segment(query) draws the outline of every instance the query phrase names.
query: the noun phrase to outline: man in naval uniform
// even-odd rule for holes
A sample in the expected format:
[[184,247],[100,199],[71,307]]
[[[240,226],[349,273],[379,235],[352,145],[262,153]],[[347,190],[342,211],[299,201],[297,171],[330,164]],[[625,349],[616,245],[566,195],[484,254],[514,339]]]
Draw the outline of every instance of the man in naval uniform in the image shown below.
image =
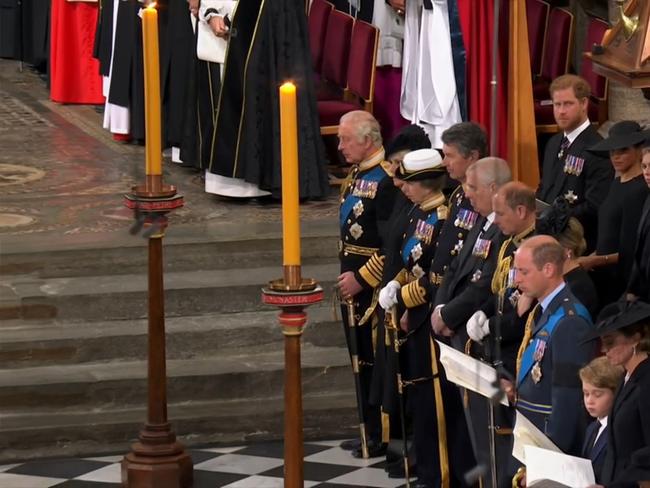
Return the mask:
[[[492,296],[484,306],[473,314],[466,324],[467,334],[472,341],[470,353],[474,357],[494,366],[500,374],[508,378],[514,378],[517,352],[523,336],[526,310],[522,312],[523,318],[519,316],[516,307],[519,294],[514,283],[514,269],[512,262],[514,253],[524,240],[534,234],[536,218],[536,206],[535,191],[521,182],[509,182],[502,186],[493,197],[494,223],[507,238],[501,246],[498,252],[496,269],[492,277],[491,286]],[[514,409],[500,405],[493,405],[494,419],[490,419],[486,399],[470,393],[469,397],[471,418],[475,427],[476,439],[480,452],[489,453],[490,428],[494,429],[495,452],[497,472],[497,483],[500,488],[509,488],[514,474],[513,466],[510,461],[512,448],[512,430],[514,419]]]
[[[349,332],[356,333],[359,362],[363,419],[368,437],[368,450],[371,458],[385,454],[385,446],[381,441],[380,409],[378,405],[369,405],[369,395],[374,359],[373,329],[375,325],[376,295],[374,291],[382,277],[383,259],[369,260],[382,247],[386,234],[386,229],[396,198],[397,190],[389,173],[389,163],[385,161],[379,124],[370,113],[363,111],[352,111],[341,118],[338,132],[339,149],[348,163],[352,164],[352,169],[341,188],[340,209],[340,233],[339,256],[341,265],[338,286],[342,300],[354,300],[356,327],[349,328],[347,307],[343,306],[343,321],[347,340]],[[362,457],[360,441],[344,442],[341,447],[350,449],[355,457]]]
[[458,256],[451,264],[444,276],[435,298],[435,309],[431,318],[431,324],[435,334],[452,338],[452,346],[464,352],[467,339],[465,325],[471,314],[491,297],[490,287],[499,248],[503,240],[503,236],[494,222],[494,213],[492,207],[492,197],[500,187],[511,180],[511,172],[506,161],[499,158],[488,157],[479,160],[467,169],[465,187],[473,208],[480,214],[479,220],[467,236],[466,241]]
[[587,252],[591,252],[595,247],[597,236],[597,218],[598,208],[607,195],[610,184],[614,176],[613,170],[609,160],[587,150],[602,139],[588,118],[588,106],[590,94],[590,86],[585,80],[578,76],[570,74],[558,77],[550,84],[550,92],[553,103],[553,113],[560,132],[552,137],[545,147],[541,179],[536,196],[541,200],[550,204],[558,197],[564,197],[571,205],[571,215],[577,218],[583,226],[587,243]]
[[517,360],[516,386],[504,382],[509,397],[514,399],[516,409],[547,435],[563,453],[580,456],[586,423],[582,399],[582,391],[578,371],[593,358],[596,349],[594,342],[584,343],[583,339],[593,327],[588,311],[571,293],[563,279],[563,265],[566,258],[566,250],[551,236],[535,236],[525,240],[514,255],[515,282],[523,295],[536,299],[538,303],[529,314]]

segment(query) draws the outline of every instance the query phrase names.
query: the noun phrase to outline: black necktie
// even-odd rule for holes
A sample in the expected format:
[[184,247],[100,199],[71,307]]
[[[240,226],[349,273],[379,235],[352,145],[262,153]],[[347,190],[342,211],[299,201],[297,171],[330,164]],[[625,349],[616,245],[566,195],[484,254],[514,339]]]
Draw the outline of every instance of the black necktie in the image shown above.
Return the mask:
[[424,9],[429,10],[433,10],[433,5],[431,1],[432,0],[423,0],[423,5]]
[[564,136],[561,141],[558,152],[557,156],[559,160],[563,160],[568,149],[570,145],[570,143],[569,139],[565,136]]

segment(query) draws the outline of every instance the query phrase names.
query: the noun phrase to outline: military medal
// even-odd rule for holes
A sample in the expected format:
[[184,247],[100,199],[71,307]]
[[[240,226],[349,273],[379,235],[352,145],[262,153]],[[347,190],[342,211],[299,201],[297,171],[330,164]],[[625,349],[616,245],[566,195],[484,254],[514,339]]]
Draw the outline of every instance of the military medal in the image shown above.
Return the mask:
[[416,279],[420,279],[425,274],[423,270],[420,266],[416,264],[412,269],[412,273],[415,277]]
[[416,225],[415,234],[414,232],[414,237],[427,245],[430,244],[433,237],[434,229],[433,225],[429,224],[425,221],[419,219]]
[[360,179],[361,180],[357,180],[352,194],[357,197],[373,199],[375,197],[378,187],[378,182]]
[[476,241],[474,246],[472,250],[472,255],[484,259],[486,259],[489,253],[491,242],[491,240],[478,238]]
[[414,263],[415,262],[421,257],[423,253],[421,244],[419,243],[412,248],[410,253]]
[[479,281],[482,275],[482,270],[478,269],[476,269],[471,278],[471,282],[475,283],[475,282]]
[[564,196],[564,197],[570,204],[574,204],[578,199],[578,197],[574,192],[573,190],[569,190]]
[[464,241],[463,239],[459,239],[452,250],[451,254],[459,253],[463,247]]
[[539,362],[536,362],[533,366],[531,370],[531,377],[534,383],[537,384],[541,381],[542,375],[541,367]]
[[478,213],[465,209],[459,209],[457,217],[454,222],[455,226],[467,230],[471,230],[478,217]]
[[565,162],[564,168],[564,172],[571,175],[579,176],[583,169],[585,161],[584,158],[580,158],[576,156],[572,155],[567,155]]
[[351,236],[356,240],[360,238],[363,233],[364,232],[362,227],[357,222],[350,227],[349,231]]
[[521,295],[520,291],[518,289],[514,289],[508,298],[510,302],[513,307],[516,307],[519,299]]
[[535,349],[533,355],[533,359],[535,362],[531,370],[531,376],[534,383],[538,384],[542,377],[541,362],[543,358],[547,344],[546,341],[540,339],[536,339],[534,345]]
[[358,218],[359,216],[363,214],[364,210],[364,206],[362,201],[360,200],[354,205],[353,210],[354,216]]

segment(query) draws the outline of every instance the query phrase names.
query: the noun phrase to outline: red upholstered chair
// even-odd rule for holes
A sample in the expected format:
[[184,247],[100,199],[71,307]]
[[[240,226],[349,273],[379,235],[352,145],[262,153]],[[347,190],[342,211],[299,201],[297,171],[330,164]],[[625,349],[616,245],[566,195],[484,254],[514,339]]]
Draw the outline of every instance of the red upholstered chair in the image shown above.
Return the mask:
[[[579,74],[590,84],[591,92],[588,108],[588,116],[591,121],[599,126],[607,120],[608,116],[608,79],[593,72],[593,66],[591,61],[588,57],[583,57]],[[536,100],[534,109],[538,133],[542,133],[557,132],[558,129],[554,119],[552,106],[548,101]],[[606,31],[609,27],[607,23],[599,19],[593,18],[589,21],[583,49],[586,52],[590,52],[593,44],[600,44]]]
[[348,112],[355,110],[365,110],[372,113],[373,107],[375,76],[375,70],[379,37],[379,32],[377,28],[363,21],[357,20],[354,25],[350,47],[350,53],[347,71],[347,87],[344,100],[319,101],[318,106],[321,130],[322,135],[336,134],[341,116]]
[[308,27],[310,48],[313,64],[313,68],[315,72],[320,73],[323,57],[323,50],[329,17],[334,8],[332,4],[324,0],[313,0],[309,10],[308,21]]
[[544,48],[544,43],[550,8],[549,4],[542,0],[526,0],[526,9],[528,33],[530,58],[531,62],[531,71],[534,77],[541,75],[541,70]]
[[533,83],[534,100],[544,100],[549,98],[549,94],[548,89],[551,81],[559,76],[567,73],[569,65],[569,55],[572,49],[574,25],[574,16],[569,12],[560,8],[553,8],[550,13],[545,39],[541,74]]
[[[604,123],[608,118],[608,79],[594,72],[592,61],[584,55],[581,63],[580,70],[580,76],[587,80],[591,88],[591,98],[589,104],[589,117],[592,122],[597,122],[599,126]],[[601,44],[606,31],[609,29],[609,25],[604,21],[593,17],[589,22],[583,50],[590,53],[594,44]]]
[[323,56],[320,75],[317,79],[317,100],[341,100],[347,84],[347,75],[352,29],[355,21],[353,17],[338,10],[332,10],[329,16],[323,51]]

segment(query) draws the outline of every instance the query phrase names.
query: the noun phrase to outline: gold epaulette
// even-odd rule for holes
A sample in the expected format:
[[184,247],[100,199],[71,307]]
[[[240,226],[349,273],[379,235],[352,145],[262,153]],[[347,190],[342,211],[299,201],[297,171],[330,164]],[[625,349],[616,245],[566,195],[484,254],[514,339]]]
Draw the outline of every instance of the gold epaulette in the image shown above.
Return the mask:
[[427,302],[427,289],[420,284],[418,280],[415,280],[402,287],[400,291],[402,300],[404,304],[408,308],[414,308]]
[[394,177],[394,173],[395,172],[391,171],[391,164],[393,164],[389,161],[383,160],[380,164],[389,177],[393,178]]
[[374,288],[378,286],[381,281],[385,257],[376,252],[370,257],[370,258],[359,270],[360,275],[370,287]]

